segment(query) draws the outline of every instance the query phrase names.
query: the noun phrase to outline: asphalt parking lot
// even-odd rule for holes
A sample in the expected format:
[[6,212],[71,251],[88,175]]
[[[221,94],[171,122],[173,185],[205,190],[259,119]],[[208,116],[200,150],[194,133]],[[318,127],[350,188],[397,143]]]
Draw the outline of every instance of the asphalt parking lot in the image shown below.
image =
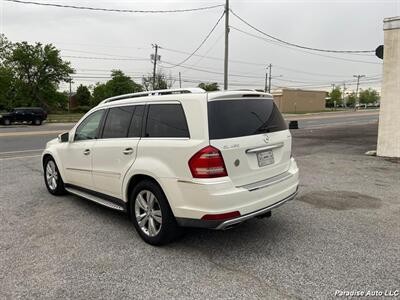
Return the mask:
[[125,215],[73,196],[54,197],[47,192],[43,182],[39,156],[0,160],[0,299],[55,299],[61,298],[100,299],[120,298],[141,299],[196,298],[217,299],[335,298],[335,290],[393,291],[400,288],[400,161],[363,155],[368,150],[376,149],[377,124],[326,127],[317,129],[302,129],[294,131],[294,155],[301,170],[301,187],[297,199],[273,211],[271,218],[251,220],[233,229],[224,232],[193,229],[188,230],[183,238],[172,244],[158,248],[147,245],[139,237]]

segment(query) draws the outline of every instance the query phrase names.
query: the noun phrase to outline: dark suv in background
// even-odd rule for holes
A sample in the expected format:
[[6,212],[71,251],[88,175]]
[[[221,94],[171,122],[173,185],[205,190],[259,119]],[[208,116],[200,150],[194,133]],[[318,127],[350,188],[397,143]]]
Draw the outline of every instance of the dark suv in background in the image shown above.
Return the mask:
[[42,108],[36,107],[23,107],[19,108],[12,108],[9,112],[5,113],[0,113],[0,123],[4,125],[10,125],[13,123],[21,123],[25,122],[30,123],[34,125],[41,125],[47,117],[47,113]]

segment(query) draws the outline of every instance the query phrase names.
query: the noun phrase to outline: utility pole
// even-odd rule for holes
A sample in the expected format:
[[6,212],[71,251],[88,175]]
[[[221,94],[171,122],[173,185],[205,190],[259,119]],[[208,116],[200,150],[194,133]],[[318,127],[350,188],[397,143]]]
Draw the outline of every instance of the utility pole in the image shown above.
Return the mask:
[[69,92],[68,107],[68,113],[70,113],[70,106],[72,95],[72,79],[73,78],[69,77]]
[[344,83],[343,81],[343,87],[342,100],[344,108],[347,108],[345,97],[346,85],[345,81]]
[[229,44],[229,0],[226,0],[225,7],[225,46],[224,65],[224,90],[227,90],[228,88],[228,64]]
[[354,105],[354,109],[356,112],[357,108],[357,104],[359,104],[359,95],[358,97],[359,84],[360,78],[362,78],[366,76],[364,75],[353,75],[353,77],[357,78],[356,94],[356,100]]
[[153,84],[153,90],[155,90],[156,76],[156,72],[157,60],[159,59],[158,54],[158,47],[160,47],[156,44],[155,44],[151,46],[156,49],[155,50],[154,56],[153,59],[153,64],[154,62],[153,69],[153,81],[152,86]]
[[268,72],[266,72],[265,83],[265,93],[267,93],[268,89]]
[[[335,84],[331,84],[332,88],[332,90],[330,94],[330,98],[332,98],[332,93],[335,88],[336,85]],[[334,110],[336,110],[336,102],[334,99],[333,103],[334,107]]]
[[272,70],[272,64],[269,64],[269,81],[268,88],[268,92],[271,93],[271,86]]
[[179,72],[179,87],[182,88],[181,79],[181,72]]

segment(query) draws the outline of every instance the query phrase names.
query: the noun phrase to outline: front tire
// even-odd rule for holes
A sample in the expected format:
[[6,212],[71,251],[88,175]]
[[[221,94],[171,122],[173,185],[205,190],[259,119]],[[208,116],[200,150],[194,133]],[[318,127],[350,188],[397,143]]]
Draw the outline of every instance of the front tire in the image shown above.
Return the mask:
[[9,119],[4,119],[3,122],[3,124],[7,126],[10,125],[11,125],[11,120]]
[[47,157],[44,162],[44,178],[46,186],[49,192],[54,195],[62,195],[66,193],[64,186],[64,183],[61,177],[61,175],[55,162],[53,158],[51,157]]
[[130,200],[130,215],[136,230],[144,241],[152,245],[162,245],[172,241],[181,234],[182,230],[178,225],[168,203],[167,199],[162,190],[157,183],[149,180],[145,180],[138,183],[133,189]]
[[34,125],[36,126],[40,126],[42,124],[42,120],[38,119],[35,119],[33,122]]

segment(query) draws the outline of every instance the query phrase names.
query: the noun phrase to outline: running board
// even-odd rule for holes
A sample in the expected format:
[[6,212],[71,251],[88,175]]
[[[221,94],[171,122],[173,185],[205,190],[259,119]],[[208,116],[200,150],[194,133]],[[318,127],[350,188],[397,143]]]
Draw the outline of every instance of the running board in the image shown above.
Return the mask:
[[120,211],[125,211],[125,209],[124,207],[104,199],[91,194],[85,192],[74,188],[72,187],[64,187],[66,188],[64,189],[73,194],[84,198],[104,206],[106,207]]

